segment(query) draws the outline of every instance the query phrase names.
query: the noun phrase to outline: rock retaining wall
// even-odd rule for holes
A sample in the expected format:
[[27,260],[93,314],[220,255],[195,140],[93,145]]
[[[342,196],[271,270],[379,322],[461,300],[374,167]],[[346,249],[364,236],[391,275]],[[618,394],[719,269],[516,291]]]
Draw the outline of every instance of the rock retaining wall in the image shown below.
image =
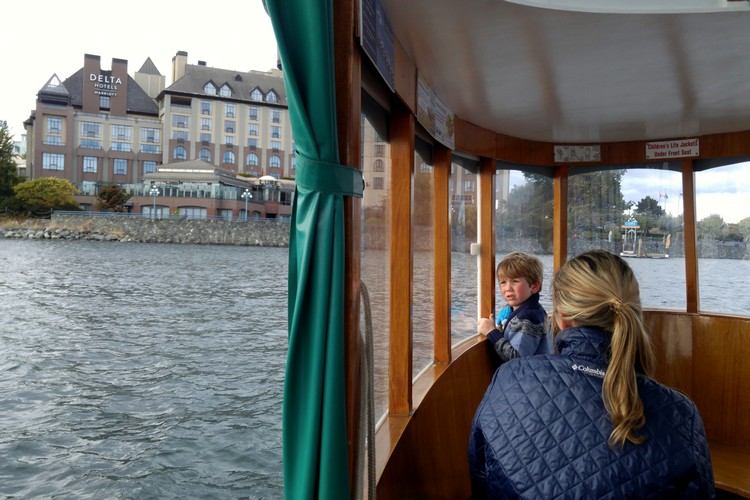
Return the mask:
[[75,215],[57,215],[53,214],[51,220],[41,221],[37,220],[7,225],[0,228],[0,237],[9,238],[50,239],[69,239],[153,243],[198,244],[280,247],[289,247],[289,222],[266,220],[235,221],[176,218],[154,219],[139,217],[112,215],[93,216],[89,214]]

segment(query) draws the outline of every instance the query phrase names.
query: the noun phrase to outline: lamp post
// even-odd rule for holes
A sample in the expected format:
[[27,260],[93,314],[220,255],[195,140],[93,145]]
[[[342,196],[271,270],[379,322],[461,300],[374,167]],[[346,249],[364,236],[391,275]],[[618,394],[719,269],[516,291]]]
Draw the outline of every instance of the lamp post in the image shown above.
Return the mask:
[[248,203],[249,199],[252,199],[252,195],[249,189],[247,187],[242,194],[241,196],[245,201],[245,219],[247,222],[248,218]]
[[158,187],[157,189],[156,186],[152,186],[149,192],[150,195],[153,196],[152,218],[156,218],[156,198],[159,193]]

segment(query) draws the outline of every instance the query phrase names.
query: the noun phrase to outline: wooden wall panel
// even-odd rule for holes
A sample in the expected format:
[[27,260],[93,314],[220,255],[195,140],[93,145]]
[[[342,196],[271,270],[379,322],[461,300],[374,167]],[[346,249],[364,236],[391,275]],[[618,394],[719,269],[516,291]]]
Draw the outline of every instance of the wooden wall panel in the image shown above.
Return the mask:
[[437,144],[435,148],[434,173],[434,209],[433,214],[435,223],[434,242],[434,320],[435,338],[434,355],[436,363],[448,363],[451,359],[451,320],[450,316],[451,286],[451,240],[449,202],[449,183],[451,164],[451,152],[447,147]]

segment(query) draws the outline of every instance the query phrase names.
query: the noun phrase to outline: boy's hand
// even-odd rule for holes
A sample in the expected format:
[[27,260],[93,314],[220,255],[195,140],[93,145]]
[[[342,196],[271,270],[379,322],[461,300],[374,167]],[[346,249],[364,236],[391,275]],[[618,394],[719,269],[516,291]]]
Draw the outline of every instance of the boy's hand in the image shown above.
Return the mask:
[[495,323],[494,315],[490,315],[489,318],[480,318],[477,322],[477,331],[482,334],[486,335],[494,329],[496,328]]

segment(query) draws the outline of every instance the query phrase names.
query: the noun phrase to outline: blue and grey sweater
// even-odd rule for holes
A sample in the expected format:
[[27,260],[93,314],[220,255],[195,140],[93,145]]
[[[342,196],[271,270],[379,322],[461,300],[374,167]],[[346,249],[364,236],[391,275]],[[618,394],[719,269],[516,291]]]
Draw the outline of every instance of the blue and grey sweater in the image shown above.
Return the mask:
[[494,329],[486,335],[502,362],[515,358],[540,354],[548,354],[553,352],[552,337],[547,328],[547,313],[539,301],[539,293],[534,293],[524,303],[514,309],[503,326],[502,332],[498,329]]

